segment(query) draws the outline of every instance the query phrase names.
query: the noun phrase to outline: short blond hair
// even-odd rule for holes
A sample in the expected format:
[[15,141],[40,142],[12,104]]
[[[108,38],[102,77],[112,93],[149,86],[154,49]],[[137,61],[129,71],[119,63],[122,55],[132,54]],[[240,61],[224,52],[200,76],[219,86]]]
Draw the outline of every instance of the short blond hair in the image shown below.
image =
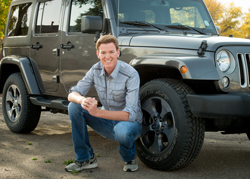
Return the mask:
[[115,36],[108,34],[110,35],[105,35],[98,39],[97,43],[96,44],[96,48],[98,52],[99,50],[99,48],[101,44],[103,44],[114,43],[114,44],[116,48],[117,51],[119,49],[119,45],[118,40]]

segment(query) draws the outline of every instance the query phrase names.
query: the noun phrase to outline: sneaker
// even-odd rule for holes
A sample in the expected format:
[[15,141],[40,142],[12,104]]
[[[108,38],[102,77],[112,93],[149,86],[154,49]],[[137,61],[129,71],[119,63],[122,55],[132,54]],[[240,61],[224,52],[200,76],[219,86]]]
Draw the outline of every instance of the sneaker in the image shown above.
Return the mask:
[[70,172],[74,170],[79,171],[86,169],[92,169],[98,167],[97,159],[96,158],[95,153],[93,157],[94,158],[92,158],[88,160],[83,162],[79,162],[77,161],[68,165],[66,168],[65,166],[65,170],[68,172]]
[[136,158],[134,158],[134,159],[128,162],[126,162],[123,169],[125,172],[129,172],[138,170],[138,164],[136,162]]

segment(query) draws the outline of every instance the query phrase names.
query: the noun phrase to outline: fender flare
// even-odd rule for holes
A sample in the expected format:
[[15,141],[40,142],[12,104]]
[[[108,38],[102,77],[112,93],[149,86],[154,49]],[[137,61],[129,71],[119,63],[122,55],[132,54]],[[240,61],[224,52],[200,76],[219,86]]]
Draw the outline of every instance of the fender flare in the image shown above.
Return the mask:
[[[219,74],[212,59],[210,59],[207,57],[203,57],[191,55],[179,54],[151,54],[149,55],[148,55],[137,57],[132,60],[131,60],[129,64],[135,68],[135,69],[139,67],[139,66],[156,65],[164,66],[174,68],[178,70],[182,76],[183,79],[202,80],[220,80]],[[187,68],[187,72],[183,74],[179,71],[182,66],[186,66]]]
[[8,64],[11,65],[15,65],[19,67],[21,73],[25,84],[27,89],[28,93],[34,95],[40,95],[41,93],[35,76],[34,71],[31,64],[30,60],[26,57],[20,56],[12,55],[3,58],[0,63],[0,67],[1,77],[2,78],[3,69],[4,65]]

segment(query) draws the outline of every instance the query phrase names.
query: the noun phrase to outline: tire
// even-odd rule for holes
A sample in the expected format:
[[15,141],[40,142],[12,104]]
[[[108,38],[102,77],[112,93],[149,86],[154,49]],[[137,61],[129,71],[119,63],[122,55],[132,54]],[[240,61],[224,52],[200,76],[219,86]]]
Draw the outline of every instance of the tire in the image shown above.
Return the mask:
[[20,73],[15,73],[11,75],[10,75],[7,80],[4,86],[2,98],[2,105],[3,115],[6,123],[8,127],[12,132],[21,133],[28,133],[34,130],[36,127],[39,121],[41,112],[41,107],[32,104],[29,98],[29,94],[28,93],[24,82]]
[[247,132],[246,134],[249,140],[250,140],[250,132]]
[[171,79],[156,79],[158,80],[153,80],[145,84],[140,91],[140,96],[143,114],[142,133],[140,137],[136,142],[137,155],[144,164],[151,168],[159,170],[176,170],[185,167],[194,161],[201,149],[204,140],[205,126],[205,120],[197,118],[191,113],[186,96],[188,94],[194,94],[194,92],[185,84],[179,81]]

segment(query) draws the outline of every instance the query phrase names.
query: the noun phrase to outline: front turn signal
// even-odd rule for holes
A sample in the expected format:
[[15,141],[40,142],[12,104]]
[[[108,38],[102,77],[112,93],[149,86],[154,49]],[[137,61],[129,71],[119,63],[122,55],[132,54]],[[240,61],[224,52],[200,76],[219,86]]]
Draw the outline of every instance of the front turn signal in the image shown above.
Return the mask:
[[182,66],[180,69],[181,73],[185,74],[187,71],[187,67],[186,66]]

